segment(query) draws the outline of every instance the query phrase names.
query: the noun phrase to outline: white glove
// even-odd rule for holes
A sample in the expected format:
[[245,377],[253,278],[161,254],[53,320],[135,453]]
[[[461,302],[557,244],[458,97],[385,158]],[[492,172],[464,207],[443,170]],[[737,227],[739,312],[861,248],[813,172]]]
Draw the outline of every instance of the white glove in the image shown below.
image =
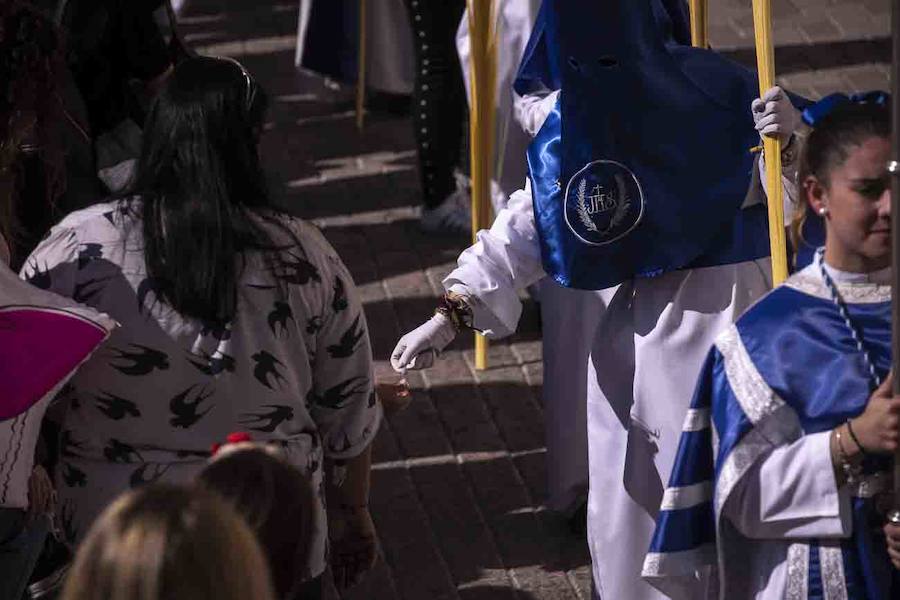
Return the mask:
[[400,339],[391,355],[391,365],[397,372],[403,372],[409,369],[415,370],[428,368],[433,365],[435,356],[441,352],[456,336],[457,331],[452,321],[446,316],[442,314],[435,314],[432,318]]
[[780,87],[776,86],[766,91],[764,95],[751,103],[751,112],[755,123],[755,127],[761,136],[778,137],[784,146],[789,142],[795,130],[801,125],[801,113],[792,104],[786,93]]

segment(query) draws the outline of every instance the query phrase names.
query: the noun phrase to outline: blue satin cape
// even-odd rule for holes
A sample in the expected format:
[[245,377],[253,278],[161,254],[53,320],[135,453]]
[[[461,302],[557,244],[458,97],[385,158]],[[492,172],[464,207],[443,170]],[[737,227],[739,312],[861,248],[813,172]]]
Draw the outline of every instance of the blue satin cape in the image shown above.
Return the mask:
[[527,153],[545,270],[564,286],[598,290],[634,277],[651,277],[676,269],[724,264],[759,258],[769,254],[765,208],[759,205],[742,210],[756,157],[748,150],[759,142],[748,106],[757,95],[757,80],[751,72],[711,51],[687,47],[686,8],[681,0],[610,0],[605,1],[545,0],[516,84],[520,94],[539,83],[550,90],[562,86],[558,112],[550,117]]

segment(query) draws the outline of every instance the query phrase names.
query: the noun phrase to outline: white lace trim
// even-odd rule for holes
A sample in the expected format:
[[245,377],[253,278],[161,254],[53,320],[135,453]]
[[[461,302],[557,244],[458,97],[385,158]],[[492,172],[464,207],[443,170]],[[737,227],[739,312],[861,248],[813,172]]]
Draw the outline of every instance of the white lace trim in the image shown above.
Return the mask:
[[806,600],[808,595],[809,553],[810,549],[807,543],[794,543],[789,546],[787,556],[787,575],[784,596],[785,600]]
[[[845,303],[852,304],[871,304],[891,301],[891,289],[889,285],[882,285],[871,283],[850,283],[835,281],[837,289]],[[809,295],[830,301],[832,300],[830,292],[817,269],[816,265],[810,265],[786,280],[783,285]]]
[[839,542],[822,540],[819,547],[819,558],[824,600],[847,600],[848,596],[844,571],[842,551]]
[[692,409],[687,410],[683,426],[683,432],[693,432],[705,430],[710,427],[710,410],[706,408],[696,409]]

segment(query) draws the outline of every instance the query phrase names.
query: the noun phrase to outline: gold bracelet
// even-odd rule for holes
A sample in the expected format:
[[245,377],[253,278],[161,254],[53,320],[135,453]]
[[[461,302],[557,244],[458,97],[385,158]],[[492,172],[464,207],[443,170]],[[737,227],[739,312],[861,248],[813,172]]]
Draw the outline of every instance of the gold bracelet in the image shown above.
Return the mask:
[[847,485],[855,485],[861,472],[861,468],[852,465],[846,452],[843,446],[840,426],[833,430],[833,434],[836,440],[841,470],[844,474]]

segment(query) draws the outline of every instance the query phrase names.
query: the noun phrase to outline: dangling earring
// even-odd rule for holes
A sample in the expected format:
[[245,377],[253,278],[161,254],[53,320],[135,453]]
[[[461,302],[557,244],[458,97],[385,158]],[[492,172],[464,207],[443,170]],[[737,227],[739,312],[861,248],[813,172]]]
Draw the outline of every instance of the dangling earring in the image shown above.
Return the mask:
[[817,211],[819,215],[823,217],[827,215],[828,211],[827,207],[822,206]]

